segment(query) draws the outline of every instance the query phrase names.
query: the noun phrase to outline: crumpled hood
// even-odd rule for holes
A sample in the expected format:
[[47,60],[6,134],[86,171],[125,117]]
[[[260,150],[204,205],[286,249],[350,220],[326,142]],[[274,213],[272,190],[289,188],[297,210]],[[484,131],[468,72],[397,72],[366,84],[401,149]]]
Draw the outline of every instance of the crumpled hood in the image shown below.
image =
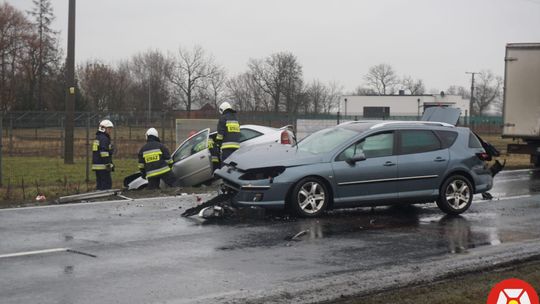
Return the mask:
[[296,147],[292,147],[288,145],[276,144],[263,144],[253,146],[243,147],[233,153],[230,157],[225,160],[225,163],[236,163],[236,168],[243,170],[258,168],[277,166],[286,166],[284,167],[303,165],[321,162],[321,156],[297,150]]

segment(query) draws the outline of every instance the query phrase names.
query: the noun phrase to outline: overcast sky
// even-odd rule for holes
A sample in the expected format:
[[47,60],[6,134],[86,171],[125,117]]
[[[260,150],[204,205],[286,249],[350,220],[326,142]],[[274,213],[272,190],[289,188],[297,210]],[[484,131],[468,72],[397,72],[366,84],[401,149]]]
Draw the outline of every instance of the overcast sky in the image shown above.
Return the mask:
[[[77,5],[76,62],[80,63],[90,59],[100,59],[111,64],[148,49],[174,52],[181,46],[189,48],[199,44],[233,75],[246,71],[249,58],[263,58],[275,52],[289,51],[296,55],[303,68],[305,80],[338,81],[348,92],[360,85],[369,67],[381,63],[391,64],[399,75],[409,75],[423,80],[428,90],[433,89],[444,90],[451,84],[470,86],[470,76],[464,72],[489,69],[502,76],[504,69],[504,44],[511,42],[540,42],[540,0],[276,0],[78,0]],[[54,27],[61,32],[61,47],[66,48],[68,0],[51,0],[56,18]],[[27,10],[32,7],[32,0],[7,0],[19,9]]]

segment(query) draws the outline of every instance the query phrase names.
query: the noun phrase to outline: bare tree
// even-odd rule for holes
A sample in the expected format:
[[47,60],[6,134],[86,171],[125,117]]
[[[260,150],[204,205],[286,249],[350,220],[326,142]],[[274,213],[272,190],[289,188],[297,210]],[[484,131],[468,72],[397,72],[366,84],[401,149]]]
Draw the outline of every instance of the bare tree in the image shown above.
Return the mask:
[[476,84],[474,98],[471,111],[473,115],[480,115],[484,114],[491,106],[496,104],[500,102],[502,97],[502,92],[503,80],[501,76],[496,76],[493,72],[489,70],[485,70],[478,74],[479,75],[478,80]]
[[336,109],[339,105],[340,99],[343,94],[343,86],[338,83],[334,81],[327,84],[328,91],[328,96],[327,100],[323,105],[323,109],[322,107],[323,113],[327,114]]
[[133,56],[129,64],[130,70],[136,84],[134,90],[138,93],[133,96],[136,106],[139,111],[146,110],[150,111],[154,110],[159,111],[167,110],[171,109],[171,91],[168,80],[173,68],[173,61],[157,50],[150,50]]
[[369,69],[368,74],[365,75],[366,84],[380,95],[394,94],[395,87],[398,83],[398,78],[394,70],[391,65],[385,64],[378,64],[380,65],[373,66]]
[[279,112],[282,105],[283,97],[285,101],[284,109],[288,111],[297,111],[298,105],[295,101],[301,91],[303,79],[302,68],[293,54],[288,52],[282,52],[280,53],[275,53],[264,59],[251,59],[248,65],[252,76],[256,84],[271,97],[273,103],[272,107],[274,112]]
[[31,24],[22,13],[9,4],[4,2],[0,7],[0,110],[4,111],[11,110],[16,103],[16,99],[18,90],[24,82],[23,75],[24,69],[22,69],[24,57],[23,58],[24,51],[28,46],[29,38],[32,34]]
[[177,54],[172,70],[168,77],[169,81],[173,84],[174,93],[177,94],[176,98],[184,104],[186,110],[190,113],[192,106],[194,97],[198,94],[199,90],[204,89],[204,81],[212,77],[218,72],[218,68],[214,63],[213,57],[207,55],[201,46],[196,46],[190,51],[180,47]]
[[415,79],[414,80],[412,76],[404,76],[401,81],[401,85],[404,90],[408,91],[410,95],[419,95],[424,94],[426,90],[423,81],[420,79]]
[[228,99],[233,100],[240,111],[264,111],[268,112],[272,111],[272,98],[256,83],[255,83],[253,75],[248,72],[236,76],[229,79],[226,84],[228,92]]
[[445,93],[448,95],[456,95],[460,96],[464,99],[470,99],[470,91],[464,87],[463,86],[459,86],[453,85],[449,87],[448,87]]
[[353,95],[364,96],[369,96],[378,95],[378,93],[374,90],[372,88],[368,88],[361,86],[359,86],[354,90]]
[[31,53],[34,58],[32,62],[35,66],[31,89],[36,92],[36,96],[37,103],[36,108],[41,111],[44,107],[43,92],[43,84],[47,77],[49,77],[57,71],[59,60],[58,40],[57,38],[58,32],[52,29],[51,25],[55,18],[50,0],[33,0],[34,8],[28,13],[35,19],[34,26],[37,31],[37,35],[33,44],[34,48]]
[[202,88],[200,91],[199,106],[203,106],[205,102],[212,105],[216,109],[218,108],[220,103],[224,100],[225,96],[224,96],[226,88],[226,73],[223,67],[216,66],[215,73],[203,81]]
[[127,99],[129,87],[130,89],[131,80],[125,66],[121,66],[117,69],[99,61],[90,61],[82,66],[78,67],[77,72],[79,85],[83,99],[87,102],[87,110],[98,111],[120,111],[124,110],[131,100]]

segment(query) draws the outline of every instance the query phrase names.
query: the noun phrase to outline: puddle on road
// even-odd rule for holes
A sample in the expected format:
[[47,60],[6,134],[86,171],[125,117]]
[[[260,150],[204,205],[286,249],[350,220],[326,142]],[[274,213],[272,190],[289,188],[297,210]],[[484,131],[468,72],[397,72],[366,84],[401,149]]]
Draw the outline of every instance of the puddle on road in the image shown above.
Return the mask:
[[[538,234],[507,231],[501,232],[497,224],[500,215],[493,213],[472,212],[462,216],[446,216],[435,209],[415,206],[402,206],[400,207],[380,207],[372,211],[367,208],[333,211],[320,218],[314,219],[299,219],[289,218],[281,222],[265,220],[251,223],[252,226],[260,226],[266,228],[265,232],[247,235],[244,239],[230,243],[225,246],[216,249],[221,250],[232,250],[255,247],[297,246],[307,242],[317,242],[332,241],[336,239],[368,242],[377,246],[396,246],[393,250],[401,250],[395,248],[428,248],[440,252],[446,252],[455,254],[466,253],[471,249],[483,246],[495,246],[507,242],[519,241],[538,237]],[[398,235],[400,240],[395,240]]]

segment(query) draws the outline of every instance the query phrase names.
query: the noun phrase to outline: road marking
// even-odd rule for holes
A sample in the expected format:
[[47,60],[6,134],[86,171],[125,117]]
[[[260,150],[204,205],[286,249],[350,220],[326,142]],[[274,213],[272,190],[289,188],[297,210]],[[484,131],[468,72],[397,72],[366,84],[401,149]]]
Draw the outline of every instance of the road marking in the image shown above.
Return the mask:
[[142,198],[127,200],[121,199],[123,200],[117,200],[94,202],[90,202],[70,203],[57,205],[35,206],[24,207],[6,208],[0,209],[0,212],[22,210],[27,210],[48,208],[71,207],[81,206],[98,205],[102,204],[123,203],[121,202],[128,203],[132,203],[139,200],[144,201],[148,201],[170,199],[175,199],[186,198],[196,196],[195,195],[175,196],[168,196],[158,197]]
[[0,258],[5,258],[16,257],[34,255],[50,253],[59,252],[66,252],[71,249],[67,248],[54,248],[52,249],[48,249],[32,251],[22,252],[7,254],[0,255]]

